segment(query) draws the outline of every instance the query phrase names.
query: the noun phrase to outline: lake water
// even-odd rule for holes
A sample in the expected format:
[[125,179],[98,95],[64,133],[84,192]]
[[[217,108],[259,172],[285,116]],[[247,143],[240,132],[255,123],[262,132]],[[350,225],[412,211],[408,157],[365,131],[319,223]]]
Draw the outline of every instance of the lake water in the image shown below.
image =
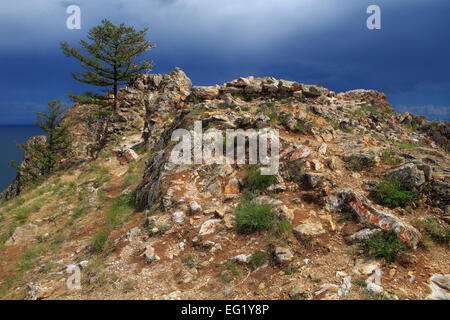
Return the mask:
[[32,136],[43,135],[42,129],[34,125],[0,125],[0,193],[11,184],[16,174],[16,170],[8,164],[11,160],[15,160],[18,164],[24,156],[16,144],[25,142]]

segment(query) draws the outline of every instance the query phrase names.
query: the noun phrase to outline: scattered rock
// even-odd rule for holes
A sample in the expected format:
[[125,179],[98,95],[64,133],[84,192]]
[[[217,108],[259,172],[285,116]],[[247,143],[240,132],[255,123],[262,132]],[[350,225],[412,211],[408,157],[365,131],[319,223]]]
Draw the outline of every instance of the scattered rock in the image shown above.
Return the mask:
[[317,236],[324,233],[325,231],[322,226],[319,222],[315,223],[306,223],[296,226],[293,230],[294,235],[300,240],[306,238]]
[[288,248],[280,247],[279,246],[275,248],[275,252],[274,253],[276,262],[279,264],[284,264],[289,262],[292,261],[293,257],[293,255],[289,249]]
[[216,228],[221,222],[223,220],[219,219],[211,219],[204,222],[201,227],[199,233],[200,236],[207,235],[215,232]]

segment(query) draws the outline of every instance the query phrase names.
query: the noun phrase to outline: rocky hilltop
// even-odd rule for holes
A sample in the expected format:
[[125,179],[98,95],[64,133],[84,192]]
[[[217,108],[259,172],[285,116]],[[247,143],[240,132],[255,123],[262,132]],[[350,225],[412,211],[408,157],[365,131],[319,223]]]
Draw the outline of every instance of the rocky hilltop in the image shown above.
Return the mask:
[[[38,185],[17,188],[17,179],[0,197],[0,266],[0,293],[3,298],[36,299],[235,299],[448,299],[450,295],[449,237],[450,207],[449,122],[428,122],[424,117],[394,112],[383,93],[371,90],[354,90],[338,94],[323,87],[272,78],[239,78],[222,85],[194,86],[182,70],[177,68],[168,74],[150,74],[142,76],[120,90],[118,112],[110,114],[90,105],[73,105],[64,118],[73,124],[75,156],[62,162],[58,171]],[[245,164],[175,164],[169,156],[177,144],[170,138],[177,129],[192,131],[199,120],[204,131],[212,128],[223,131],[270,128],[278,130],[280,147],[279,170],[274,176],[262,176],[258,167]],[[79,269],[80,289],[69,289],[66,282]]]

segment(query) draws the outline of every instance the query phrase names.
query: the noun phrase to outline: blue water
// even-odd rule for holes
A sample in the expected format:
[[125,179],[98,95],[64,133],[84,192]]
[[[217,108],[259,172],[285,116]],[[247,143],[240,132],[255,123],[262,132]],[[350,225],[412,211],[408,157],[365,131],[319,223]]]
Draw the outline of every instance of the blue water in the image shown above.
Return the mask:
[[32,136],[43,135],[42,129],[34,125],[0,125],[0,192],[9,186],[13,180],[16,174],[16,170],[8,164],[11,160],[15,160],[18,164],[22,160],[23,154],[17,146],[16,143],[24,143]]

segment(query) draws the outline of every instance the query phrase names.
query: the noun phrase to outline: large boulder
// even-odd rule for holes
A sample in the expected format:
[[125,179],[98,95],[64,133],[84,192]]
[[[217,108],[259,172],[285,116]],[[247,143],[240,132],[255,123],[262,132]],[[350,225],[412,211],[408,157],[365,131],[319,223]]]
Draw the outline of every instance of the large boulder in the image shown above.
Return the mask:
[[400,184],[403,188],[410,189],[420,186],[425,183],[425,177],[424,173],[420,170],[418,168],[415,164],[411,163],[407,163],[386,173],[386,177],[390,180],[394,181]]
[[215,99],[219,97],[219,89],[220,87],[216,85],[217,86],[196,86],[192,87],[192,94],[196,97],[202,100],[211,100]]
[[383,230],[394,230],[403,242],[411,247],[416,248],[421,238],[421,235],[419,231],[409,224],[393,214],[380,211],[373,206],[366,200],[360,199],[354,192],[348,189],[339,192],[338,196],[340,204],[346,206],[361,218],[360,219],[374,226]]

